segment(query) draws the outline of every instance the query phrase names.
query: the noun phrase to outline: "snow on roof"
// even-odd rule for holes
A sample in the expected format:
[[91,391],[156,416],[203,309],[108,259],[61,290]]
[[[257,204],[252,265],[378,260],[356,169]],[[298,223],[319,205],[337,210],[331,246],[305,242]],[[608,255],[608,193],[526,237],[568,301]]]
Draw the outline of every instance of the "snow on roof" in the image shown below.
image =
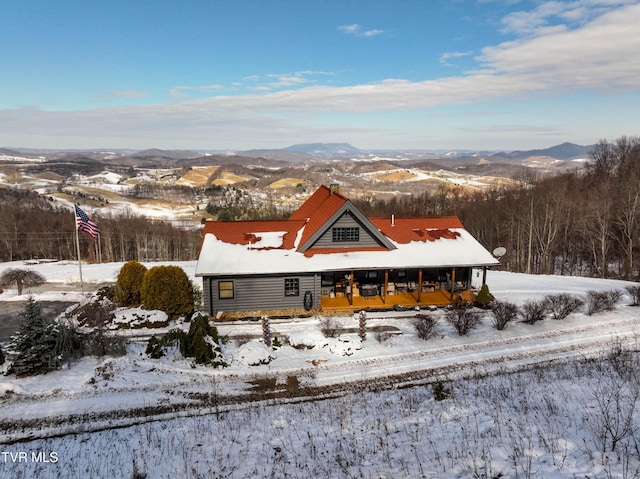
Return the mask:
[[413,241],[406,243],[391,242],[397,247],[393,250],[371,251],[357,251],[349,250],[309,256],[294,249],[256,249],[248,245],[226,243],[211,233],[205,235],[200,257],[196,266],[196,276],[295,273],[359,269],[384,268],[425,268],[475,266],[489,266],[500,264],[467,230],[457,228],[450,230],[456,234],[455,239],[442,238],[431,241]]
[[458,218],[454,216],[410,218],[363,218],[371,232],[378,230],[389,243],[376,246],[355,245],[351,247],[329,248],[302,248],[314,234],[326,225],[350,200],[323,185],[307,199],[303,205],[286,220],[248,221],[224,222],[207,220],[204,231],[205,236],[196,268],[196,276],[295,273],[378,268],[422,268],[477,266],[489,266],[500,264],[476,239],[466,231]]

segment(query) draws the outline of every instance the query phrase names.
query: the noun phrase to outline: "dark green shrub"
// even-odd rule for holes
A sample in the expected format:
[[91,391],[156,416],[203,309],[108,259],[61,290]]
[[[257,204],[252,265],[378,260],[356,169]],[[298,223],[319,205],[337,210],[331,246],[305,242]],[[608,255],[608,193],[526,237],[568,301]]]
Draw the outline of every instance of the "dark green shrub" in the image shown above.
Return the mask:
[[114,291],[114,301],[120,306],[135,306],[141,304],[141,290],[143,281],[147,268],[140,263],[134,260],[130,260],[123,265],[119,272]]
[[10,348],[15,355],[7,373],[19,376],[24,376],[47,373],[86,355],[103,356],[120,356],[126,354],[127,339],[123,337],[106,333],[100,328],[86,334],[81,334],[71,322],[63,322],[53,323],[44,318],[38,303],[30,297],[22,314],[24,318],[19,331],[12,339]]
[[165,355],[162,345],[162,343],[159,339],[153,336],[148,340],[148,343],[145,352],[148,356],[154,359],[158,359]]
[[439,381],[432,385],[432,391],[434,400],[438,401],[442,401],[448,399],[452,397],[452,392],[450,388],[446,386],[445,382]]
[[42,314],[40,305],[30,296],[21,315],[23,319],[18,332],[12,339],[9,349],[15,354],[7,373],[22,376],[44,374],[59,367],[60,361],[56,354],[57,331],[54,327]]
[[150,269],[145,273],[142,283],[141,294],[142,303],[145,309],[151,310],[155,309],[165,311],[172,320],[179,316],[192,314],[194,310],[194,287],[184,271],[180,267],[170,265],[168,266],[157,266]]
[[489,304],[495,300],[494,296],[489,292],[489,288],[487,284],[483,284],[481,288],[476,297],[475,301],[479,307],[483,308],[487,308]]
[[160,350],[164,354],[163,348],[167,346],[175,346],[179,347],[180,353],[187,358],[194,358],[195,364],[207,364],[216,367],[226,365],[219,346],[220,339],[218,335],[217,328],[211,326],[206,316],[200,314],[193,316],[190,327],[188,334],[178,329],[170,330],[162,339],[158,341],[158,345],[153,345],[150,339],[147,349],[147,355]]

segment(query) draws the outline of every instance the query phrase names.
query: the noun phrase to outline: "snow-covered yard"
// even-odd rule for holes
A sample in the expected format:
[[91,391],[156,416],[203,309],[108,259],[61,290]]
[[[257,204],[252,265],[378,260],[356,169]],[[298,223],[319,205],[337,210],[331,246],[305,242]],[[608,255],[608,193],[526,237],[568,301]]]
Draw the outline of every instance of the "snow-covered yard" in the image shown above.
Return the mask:
[[[638,392],[637,357],[625,351],[637,349],[640,312],[625,295],[615,311],[594,314],[574,313],[562,321],[547,319],[532,325],[516,322],[497,332],[488,314],[468,336],[458,336],[439,310],[435,336],[427,341],[418,338],[410,319],[416,312],[369,313],[367,339],[361,342],[357,333],[346,333],[337,338],[325,338],[318,327],[323,317],[271,322],[272,336],[280,338],[284,346],[266,352],[273,357],[268,364],[250,366],[267,351],[260,341],[261,322],[218,323],[219,334],[230,338],[223,348],[230,365],[223,369],[195,366],[175,353],[160,359],[149,359],[136,336],[153,334],[149,329],[124,330],[132,339],[127,356],[116,358],[85,358],[67,369],[29,378],[0,377],[1,429],[0,477],[133,477],[135,471],[150,478],[170,477],[637,477],[640,472],[637,406]],[[582,278],[542,276],[489,272],[488,283],[495,298],[520,304],[553,293],[585,294],[588,290],[621,290],[629,283]],[[33,264],[51,282],[67,283],[77,282],[77,264]],[[82,266],[85,282],[113,281],[122,264]],[[338,318],[343,328],[356,329],[359,321],[356,316]],[[391,326],[402,334],[374,333],[373,328]],[[35,299],[54,298],[57,293],[40,288]],[[631,422],[619,424],[610,409],[616,408]],[[310,349],[295,349],[286,340],[313,345]],[[0,300],[19,299],[11,289],[0,296]],[[178,263],[192,277],[195,263]]]

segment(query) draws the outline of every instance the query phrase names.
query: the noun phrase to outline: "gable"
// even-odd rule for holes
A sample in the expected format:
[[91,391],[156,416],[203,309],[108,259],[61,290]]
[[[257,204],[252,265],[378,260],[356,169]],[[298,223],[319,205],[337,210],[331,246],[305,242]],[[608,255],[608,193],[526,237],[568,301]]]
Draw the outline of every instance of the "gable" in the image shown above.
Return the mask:
[[298,251],[305,252],[313,248],[332,249],[350,249],[362,247],[382,247],[389,250],[395,249],[394,245],[363,215],[353,205],[350,201],[346,200],[330,217],[326,215],[321,216],[322,223],[318,218],[310,219],[303,235]]

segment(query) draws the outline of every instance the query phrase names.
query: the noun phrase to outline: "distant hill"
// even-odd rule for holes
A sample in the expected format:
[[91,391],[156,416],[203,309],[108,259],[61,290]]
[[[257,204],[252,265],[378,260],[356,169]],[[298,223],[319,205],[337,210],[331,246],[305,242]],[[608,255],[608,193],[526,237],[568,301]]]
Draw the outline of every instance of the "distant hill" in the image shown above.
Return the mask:
[[583,146],[567,142],[546,149],[542,149],[523,151],[501,152],[492,154],[491,158],[504,158],[512,160],[522,160],[533,157],[540,156],[544,156],[562,160],[569,160],[577,158],[587,158],[594,147],[594,145]]
[[186,150],[172,150],[152,149],[148,149],[133,153],[130,156],[138,158],[165,158],[181,160],[184,159],[191,159],[196,158],[202,156],[202,154],[196,151]]
[[296,151],[290,151],[283,149],[253,149],[255,150],[240,151],[235,153],[236,155],[245,157],[270,159],[294,163],[303,163],[314,159],[315,157],[304,152]]
[[363,154],[363,151],[347,143],[311,143],[309,144],[297,144],[284,148],[282,150],[293,152],[305,153],[313,157],[325,159],[328,158],[337,158],[341,157],[359,155]]

